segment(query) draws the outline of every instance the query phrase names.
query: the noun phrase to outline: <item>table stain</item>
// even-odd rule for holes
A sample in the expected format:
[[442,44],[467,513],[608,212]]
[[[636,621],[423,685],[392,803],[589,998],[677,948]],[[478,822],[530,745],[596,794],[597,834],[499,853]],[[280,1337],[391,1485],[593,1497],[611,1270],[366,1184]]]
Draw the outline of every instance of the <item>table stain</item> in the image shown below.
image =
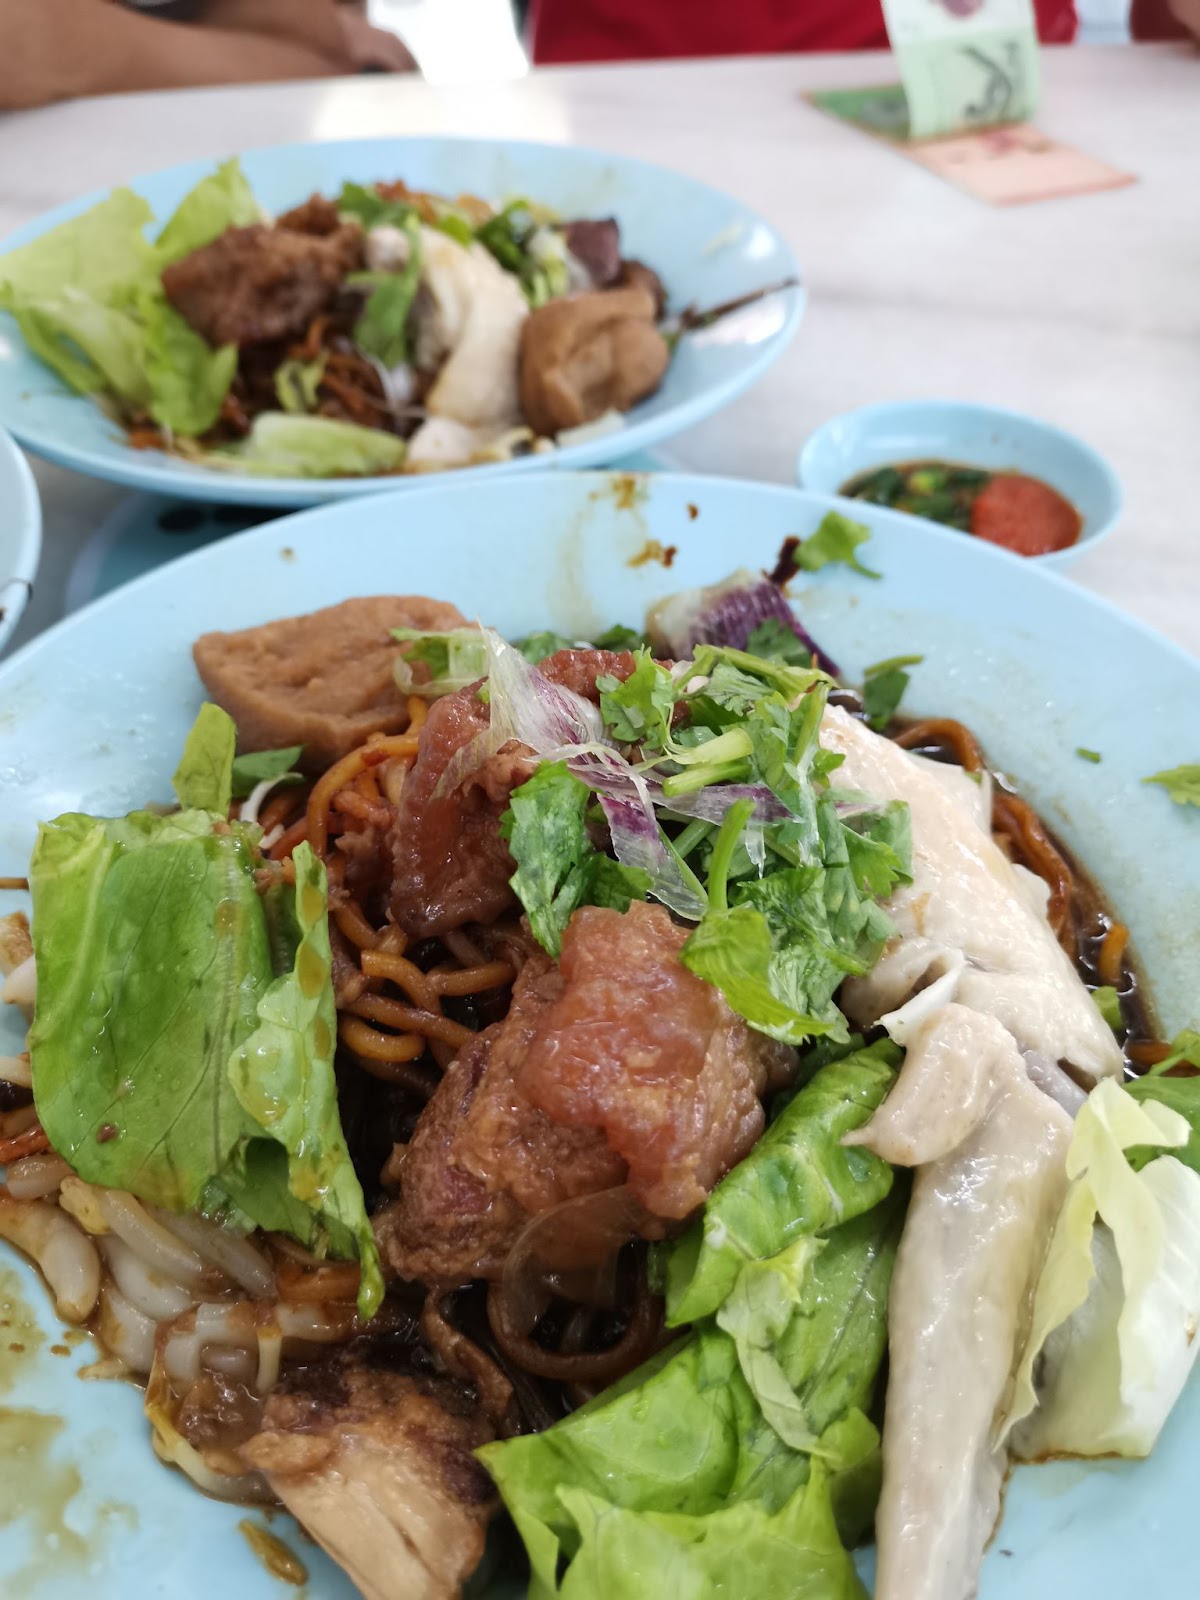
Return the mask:
[[309,1574],[306,1565],[285,1542],[273,1533],[259,1524],[247,1518],[240,1521],[237,1526],[254,1554],[271,1575],[298,1588],[303,1587],[307,1582]]

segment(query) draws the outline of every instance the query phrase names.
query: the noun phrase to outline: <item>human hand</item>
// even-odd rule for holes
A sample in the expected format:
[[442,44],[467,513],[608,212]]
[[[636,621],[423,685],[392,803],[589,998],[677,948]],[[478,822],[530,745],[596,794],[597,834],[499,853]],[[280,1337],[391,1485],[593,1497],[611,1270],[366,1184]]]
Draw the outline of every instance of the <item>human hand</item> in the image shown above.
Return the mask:
[[365,68],[395,72],[416,70],[416,61],[397,35],[371,25],[363,15],[352,6],[341,3],[336,9],[344,41],[344,47],[354,69],[361,70]]

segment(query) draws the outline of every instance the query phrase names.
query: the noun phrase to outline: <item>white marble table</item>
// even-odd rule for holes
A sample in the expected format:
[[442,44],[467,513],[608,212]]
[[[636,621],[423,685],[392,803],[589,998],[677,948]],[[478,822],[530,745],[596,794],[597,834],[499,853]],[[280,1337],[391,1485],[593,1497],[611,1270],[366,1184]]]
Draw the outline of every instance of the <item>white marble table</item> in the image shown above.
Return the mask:
[[[437,88],[415,78],[374,78],[91,100],[0,119],[0,234],[67,197],[159,165],[287,140],[444,131],[597,144],[674,166],[736,193],[784,229],[804,265],[811,297],[808,317],[793,348],[767,378],[732,407],[668,446],[672,462],[715,472],[789,481],[796,449],[809,430],[835,411],[873,400],[934,395],[988,400],[1028,409],[1078,432],[1108,456],[1125,484],[1128,508],[1117,535],[1071,570],[1078,580],[1194,649],[1200,584],[1200,514],[1194,467],[1200,424],[1200,217],[1196,173],[1200,136],[1200,54],[1189,47],[1075,47],[1046,53],[1042,129],[1138,175],[1137,184],[1114,192],[1008,209],[984,207],[872,140],[817,113],[801,97],[806,89],[887,81],[887,56],[783,58],[546,71],[514,81]],[[18,640],[60,615],[67,573],[84,538],[123,492],[38,463],[47,526],[43,569]]]

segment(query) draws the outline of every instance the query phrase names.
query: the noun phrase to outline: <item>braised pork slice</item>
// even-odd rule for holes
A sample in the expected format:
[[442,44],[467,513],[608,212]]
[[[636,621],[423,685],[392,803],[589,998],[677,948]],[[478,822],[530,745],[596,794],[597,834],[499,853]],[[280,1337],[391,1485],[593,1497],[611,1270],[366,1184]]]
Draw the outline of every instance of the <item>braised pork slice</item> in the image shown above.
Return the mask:
[[408,723],[405,700],[396,687],[392,671],[401,646],[389,636],[395,626],[440,631],[465,626],[465,620],[453,605],[416,596],[376,596],[349,600],[315,612],[232,633],[215,632],[203,635],[193,646],[194,664],[210,695],[236,721],[242,751],[303,745],[302,767],[318,773],[375,732],[396,733]]
[[196,332],[214,345],[245,345],[303,335],[314,316],[330,304],[347,274],[361,263],[362,231],[357,223],[344,223],[325,236],[261,224],[228,229],[216,239],[167,266],[161,277],[167,299]]
[[[421,731],[418,754],[402,793],[393,840],[392,912],[398,924],[413,937],[429,937],[473,921],[487,922],[517,903],[508,883],[516,867],[498,830],[512,790],[532,775],[537,760],[526,746],[511,742],[445,792],[436,793],[452,758],[488,727],[489,711],[473,687],[436,700]],[[597,700],[596,678],[609,673],[623,680],[633,671],[634,659],[630,653],[584,649],[561,651],[541,662],[539,670],[553,681],[591,699]]]
[[574,1197],[625,1185],[647,1213],[646,1235],[662,1234],[661,1222],[683,1219],[700,1204],[717,1180],[747,1152],[764,1127],[760,1096],[788,1080],[795,1053],[753,1033],[716,991],[677,960],[686,935],[661,907],[635,902],[626,913],[591,906],[576,911],[565,933],[560,966],[532,957],[517,980],[510,1015],[461,1051],[430,1101],[398,1166],[400,1198],[375,1222],[383,1256],[396,1276],[453,1279],[496,1275],[516,1235],[531,1217]]
[[292,1370],[268,1400],[262,1430],[240,1448],[245,1461],[263,1473],[283,1504],[343,1569],[367,1600],[455,1600],[483,1554],[485,1527],[495,1501],[490,1481],[471,1453],[491,1438],[491,1431],[452,1383],[370,1368],[348,1356]]

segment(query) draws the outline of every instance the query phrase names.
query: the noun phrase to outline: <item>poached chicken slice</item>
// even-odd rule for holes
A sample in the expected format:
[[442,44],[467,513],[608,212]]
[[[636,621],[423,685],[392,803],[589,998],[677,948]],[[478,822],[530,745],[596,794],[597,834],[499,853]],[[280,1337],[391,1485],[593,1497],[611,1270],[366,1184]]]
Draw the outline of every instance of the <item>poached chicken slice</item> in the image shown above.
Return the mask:
[[833,781],[882,801],[902,798],[911,806],[913,882],[896,890],[887,907],[897,929],[871,974],[848,981],[842,989],[843,1010],[862,1026],[878,1022],[940,978],[940,985],[928,995],[929,1008],[952,999],[975,1011],[995,1016],[1024,1052],[1033,1051],[1052,1062],[1066,1061],[1087,1084],[1121,1071],[1121,1055],[1114,1038],[1030,892],[1027,878],[1010,862],[949,784],[929,773],[929,764],[870,730],[839,708],[829,707],[822,724],[822,744],[845,758]]
[[1065,1159],[1072,1126],[1070,1115],[1032,1083],[1013,1039],[995,1019],[950,1003],[914,1027],[897,1086],[867,1125],[846,1138],[916,1172],[889,1298],[889,1377],[883,1438],[883,1484],[876,1520],[878,1555],[876,1600],[964,1600],[975,1594],[983,1552],[999,1516],[1007,1457],[995,1444],[996,1418],[1003,1409],[1028,1332],[1033,1292],[1066,1187]]

